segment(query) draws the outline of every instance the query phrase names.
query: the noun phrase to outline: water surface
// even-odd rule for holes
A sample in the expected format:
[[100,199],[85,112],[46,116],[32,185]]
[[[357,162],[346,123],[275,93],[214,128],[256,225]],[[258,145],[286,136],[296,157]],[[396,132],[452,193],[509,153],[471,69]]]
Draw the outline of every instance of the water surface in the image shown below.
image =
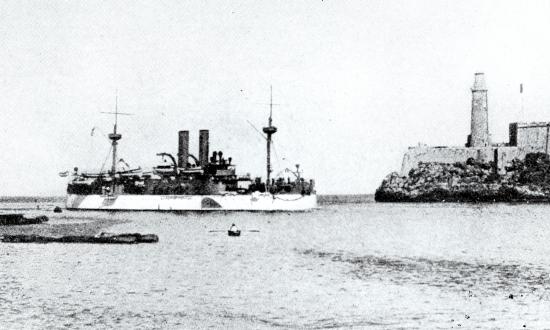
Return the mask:
[[[64,244],[1,244],[0,250],[0,320],[5,328],[84,327],[164,328],[360,328],[524,328],[550,328],[550,226],[549,205],[384,204],[366,203],[324,205],[318,210],[306,213],[192,213],[186,214],[129,212],[125,213],[78,212],[48,213],[52,224],[70,222],[72,218],[92,218],[131,221],[108,228],[112,232],[157,233],[160,243],[127,246]],[[243,232],[241,237],[228,237],[224,232],[234,222]],[[35,204],[24,202],[17,206],[34,210]],[[0,209],[10,208],[14,203],[0,203]]]

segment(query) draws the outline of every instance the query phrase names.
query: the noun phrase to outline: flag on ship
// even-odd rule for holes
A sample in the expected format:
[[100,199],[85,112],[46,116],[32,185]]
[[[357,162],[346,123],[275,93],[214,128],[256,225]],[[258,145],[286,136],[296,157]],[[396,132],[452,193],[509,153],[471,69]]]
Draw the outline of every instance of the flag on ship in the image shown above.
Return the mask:
[[64,171],[66,172],[59,172],[59,176],[62,177],[67,177],[69,175],[69,171]]

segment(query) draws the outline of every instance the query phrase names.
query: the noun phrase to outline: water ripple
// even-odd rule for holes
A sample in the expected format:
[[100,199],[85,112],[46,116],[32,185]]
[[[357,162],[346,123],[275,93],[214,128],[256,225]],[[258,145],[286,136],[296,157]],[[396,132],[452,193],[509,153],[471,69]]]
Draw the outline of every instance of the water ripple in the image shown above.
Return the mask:
[[363,256],[352,256],[339,252],[335,253],[308,249],[307,250],[297,251],[304,255],[349,264],[353,266],[350,274],[360,279],[376,279],[387,280],[400,285],[414,284],[472,292],[474,289],[477,294],[490,295],[500,295],[507,293],[514,295],[537,292],[540,299],[550,300],[550,275],[547,269],[535,266],[504,263],[500,264],[479,262],[475,263],[451,260],[404,257],[396,257],[369,255]]

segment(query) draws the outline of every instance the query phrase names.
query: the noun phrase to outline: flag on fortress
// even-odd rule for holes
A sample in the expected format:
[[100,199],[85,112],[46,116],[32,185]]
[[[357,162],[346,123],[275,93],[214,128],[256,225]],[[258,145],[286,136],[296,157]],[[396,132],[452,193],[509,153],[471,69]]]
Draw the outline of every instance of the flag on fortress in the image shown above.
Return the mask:
[[524,84],[520,83],[520,93],[523,93],[523,85]]

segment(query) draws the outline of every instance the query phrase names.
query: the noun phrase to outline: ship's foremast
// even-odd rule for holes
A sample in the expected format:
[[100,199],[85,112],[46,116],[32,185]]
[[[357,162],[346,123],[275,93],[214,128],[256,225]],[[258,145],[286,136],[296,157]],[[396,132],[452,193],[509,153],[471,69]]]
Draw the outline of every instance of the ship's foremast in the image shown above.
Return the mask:
[[115,123],[113,131],[113,133],[110,133],[108,136],[111,141],[112,147],[112,162],[110,174],[113,175],[116,173],[116,167],[117,151],[117,147],[118,143],[117,141],[121,139],[122,135],[117,133],[117,124]]
[[118,141],[122,138],[121,134],[117,133],[118,115],[132,115],[128,113],[122,113],[118,112],[118,94],[115,100],[115,112],[101,112],[108,114],[115,114],[115,121],[113,129],[113,133],[108,134],[108,138],[111,140],[112,150],[112,160],[111,169],[109,174],[112,176],[116,175],[117,151]]

